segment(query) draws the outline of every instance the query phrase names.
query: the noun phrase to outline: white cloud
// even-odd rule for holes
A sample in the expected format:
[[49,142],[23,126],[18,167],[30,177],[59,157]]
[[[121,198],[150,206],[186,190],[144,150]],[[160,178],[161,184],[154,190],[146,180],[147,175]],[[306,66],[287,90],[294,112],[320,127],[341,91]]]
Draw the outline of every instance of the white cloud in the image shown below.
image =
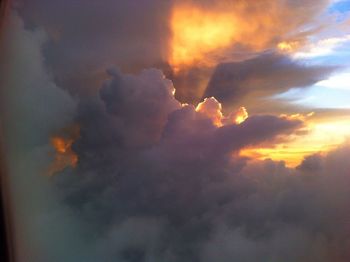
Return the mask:
[[325,80],[319,82],[315,85],[320,86],[334,89],[338,89],[349,90],[350,92],[350,71],[347,72],[338,74],[337,74]]
[[350,42],[350,34],[348,34],[342,37],[337,37],[322,39],[315,43],[311,43],[298,52],[297,52],[292,56],[295,58],[312,58],[324,56],[329,55],[335,52],[336,49],[342,45],[347,43]]

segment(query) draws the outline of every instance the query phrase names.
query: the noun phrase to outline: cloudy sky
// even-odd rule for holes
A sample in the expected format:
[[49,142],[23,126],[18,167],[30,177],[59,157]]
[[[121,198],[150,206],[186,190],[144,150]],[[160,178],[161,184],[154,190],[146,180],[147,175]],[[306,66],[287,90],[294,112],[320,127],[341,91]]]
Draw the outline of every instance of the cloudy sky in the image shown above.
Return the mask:
[[3,23],[0,45],[1,105],[7,168],[6,190],[12,202],[11,217],[16,261],[217,262],[348,262],[350,258],[350,163],[348,159],[350,152],[350,1],[346,0],[168,0],[101,0],[97,1],[75,0],[12,0]]

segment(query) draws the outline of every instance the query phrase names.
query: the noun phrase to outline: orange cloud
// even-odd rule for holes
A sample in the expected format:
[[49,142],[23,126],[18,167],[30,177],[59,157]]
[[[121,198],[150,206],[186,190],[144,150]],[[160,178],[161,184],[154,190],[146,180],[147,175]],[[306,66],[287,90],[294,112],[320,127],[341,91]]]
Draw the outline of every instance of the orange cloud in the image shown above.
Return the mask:
[[218,126],[222,126],[222,121],[224,117],[223,116],[222,111],[222,107],[220,103],[213,97],[209,97],[211,98],[205,98],[203,102],[199,103],[196,108],[196,111],[203,114],[207,117],[211,119],[214,125]]
[[240,155],[248,158],[261,160],[266,159],[272,159],[278,161],[284,161],[288,167],[294,167],[299,165],[305,156],[321,152],[328,152],[335,149],[349,139],[350,127],[350,121],[349,116],[341,117],[330,119],[315,119],[313,112],[306,114],[282,115],[280,116],[293,120],[300,120],[304,122],[305,127],[299,135],[288,137],[273,145],[268,145],[255,148],[246,148],[240,151]]
[[227,124],[240,124],[245,121],[248,117],[248,113],[245,107],[239,107],[237,111],[229,113],[228,117],[225,117],[222,112],[222,107],[221,103],[217,101],[214,97],[209,97],[211,98],[205,98],[203,102],[199,103],[196,108],[196,111],[206,116],[207,117],[212,120],[213,124],[219,127],[224,125]]
[[172,39],[170,61],[171,65],[173,65],[175,72],[180,67],[195,63],[203,63],[207,54],[215,50],[228,47],[233,42],[236,31],[235,19],[231,12],[213,12],[201,9],[194,6],[181,6],[174,9],[171,18],[171,27],[173,35]]
[[179,4],[174,6],[170,19],[170,26],[172,33],[172,37],[170,41],[170,51],[168,59],[175,73],[180,70],[193,65],[214,65],[220,60],[228,59],[227,51],[235,48],[236,45],[242,47],[246,50],[259,51],[269,48],[273,48],[277,46],[281,51],[292,51],[299,47],[304,40],[308,36],[308,32],[302,32],[298,29],[309,22],[321,10],[325,7],[326,2],[319,2],[302,8],[298,5],[282,1],[260,0],[262,1],[247,1],[240,0],[236,1],[216,1],[208,5],[203,4],[201,5],[189,1],[185,4]]
[[78,161],[78,157],[72,149],[72,145],[79,136],[80,129],[78,125],[74,125],[70,127],[63,130],[62,134],[53,136],[50,140],[51,144],[55,151],[54,159],[49,168],[48,173],[50,176],[62,170],[67,167],[72,166],[70,167],[75,167]]
[[281,51],[286,53],[290,53],[296,51],[301,45],[301,43],[297,41],[283,41],[277,44],[277,48]]
[[241,107],[235,112],[230,114],[231,121],[237,124],[239,124],[245,121],[248,117],[248,113],[245,107]]

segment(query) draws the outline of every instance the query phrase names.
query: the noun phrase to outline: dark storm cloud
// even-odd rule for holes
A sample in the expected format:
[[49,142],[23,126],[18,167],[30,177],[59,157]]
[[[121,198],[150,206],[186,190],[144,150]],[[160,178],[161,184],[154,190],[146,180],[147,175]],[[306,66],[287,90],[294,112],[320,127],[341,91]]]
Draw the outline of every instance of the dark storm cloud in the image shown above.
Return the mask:
[[167,22],[172,1],[147,0],[143,1],[116,1],[112,0],[94,1],[72,1],[68,0],[60,1],[46,1],[41,0],[25,1],[16,1],[16,7],[29,28],[42,27],[50,34],[50,42],[46,43],[45,52],[46,61],[59,84],[73,92],[88,92],[89,89],[98,87],[105,68],[113,63],[126,70],[134,72],[148,66],[163,63],[167,52],[169,32]]
[[[50,39],[45,48],[45,61],[53,73],[56,81],[59,85],[73,93],[86,93],[99,87],[102,81],[105,68],[112,64],[116,64],[125,71],[134,73],[148,67],[155,67],[167,70],[166,75],[175,81],[178,91],[177,97],[183,102],[198,102],[203,94],[203,89],[206,85],[212,71],[204,68],[200,65],[192,65],[178,76],[173,75],[169,67],[168,60],[171,50],[171,30],[169,26],[169,20],[173,6],[185,3],[194,5],[209,10],[218,5],[218,1],[185,1],[179,0],[163,1],[157,0],[135,1],[109,0],[93,1],[75,0],[77,1],[17,0],[14,4],[28,28],[42,27],[48,32]],[[251,51],[255,52],[275,47],[278,42],[282,40],[284,35],[293,35],[292,39],[306,38],[307,32],[302,32],[303,37],[298,36],[296,29],[306,25],[313,27],[313,19],[322,12],[327,4],[326,0],[318,1],[313,0],[303,1],[302,5],[294,2],[277,0],[271,1],[243,1],[222,1],[221,3],[233,9],[237,7],[239,11],[236,15],[246,21],[251,18],[251,23],[258,23],[250,34],[244,35],[243,39],[250,39],[249,44],[241,41],[232,44],[225,54],[213,54],[221,58],[213,59],[217,62],[224,60],[243,60],[250,56]],[[264,39],[262,47],[258,50],[249,46],[260,38]],[[269,14],[261,16],[261,9],[270,10]],[[273,19],[274,23],[268,23],[269,19]]]
[[[110,77],[99,91],[90,96],[81,98],[77,110],[71,97],[56,86],[42,64],[41,47],[43,40],[34,32],[26,30],[20,25],[16,40],[18,53],[23,59],[16,59],[9,83],[21,93],[16,97],[8,93],[5,97],[11,97],[19,119],[13,119],[15,130],[29,138],[46,138],[51,131],[65,126],[76,115],[75,121],[81,128],[80,137],[72,147],[80,159],[76,168],[67,168],[50,179],[39,175],[43,165],[49,161],[49,146],[36,143],[30,151],[12,155],[11,165],[15,179],[11,182],[18,187],[16,199],[23,209],[16,216],[18,224],[16,235],[25,245],[18,247],[19,252],[29,249],[32,253],[18,252],[21,261],[55,261],[192,262],[231,261],[258,262],[262,260],[294,262],[349,262],[350,183],[349,146],[345,146],[325,156],[318,155],[307,157],[297,170],[286,168],[283,162],[264,161],[251,163],[238,155],[238,151],[246,146],[267,143],[297,133],[304,125],[300,121],[268,115],[253,115],[240,125],[227,123],[220,127],[214,125],[210,119],[196,111],[193,105],[182,105],[173,97],[173,85],[156,69],[143,70],[139,75],[125,75],[113,69],[108,71]],[[51,3],[64,18],[63,7],[57,2]],[[54,19],[53,12],[48,12],[47,20]],[[71,19],[69,12],[76,13],[67,8],[67,21]],[[70,59],[80,60],[79,55],[89,57],[82,53]],[[20,120],[28,121],[23,130]],[[82,6],[73,1],[77,11]],[[87,20],[92,18],[82,11]],[[15,103],[17,97],[22,103]],[[62,58],[62,66],[67,66]]]
[[34,146],[42,145],[46,143],[51,134],[71,122],[74,117],[75,107],[75,101],[53,81],[52,76],[48,71],[43,62],[42,47],[48,37],[43,30],[38,29],[32,32],[25,30],[22,20],[16,14],[12,14],[5,23],[4,38],[1,42],[1,56],[0,69],[2,76],[0,81],[1,85],[1,108],[3,113],[2,117],[6,123],[6,131],[13,139],[17,140],[16,146],[26,146],[30,149]]
[[[349,234],[348,225],[350,211],[346,203],[350,193],[348,187],[350,182],[348,170],[350,165],[343,160],[349,152],[349,146],[344,146],[325,156],[317,156],[308,157],[304,162],[300,172],[285,168],[284,164],[271,161],[258,162],[248,165],[240,173],[245,176],[235,183],[241,184],[245,183],[251,191],[245,192],[240,199],[229,201],[221,211],[225,212],[218,219],[209,241],[204,244],[202,261],[231,261],[235,259],[239,261],[260,261],[262,257],[267,260],[276,261],[347,261],[349,256],[348,247]],[[319,163],[310,165],[311,161]]]
[[118,71],[112,69],[108,71],[112,75],[112,79],[104,85],[100,91],[101,98],[105,103],[107,112],[115,116],[123,126],[125,130],[125,143],[147,144],[151,144],[160,137],[162,129],[167,119],[169,113],[180,107],[180,103],[176,101],[173,95],[175,91],[171,81],[165,78],[161,71],[157,70],[145,70],[141,72],[140,76],[136,77],[131,75],[125,77]]
[[[1,99],[1,123],[2,147],[6,171],[1,180],[2,191],[6,187],[6,192],[10,192],[5,198],[11,200],[5,215],[11,217],[11,231],[8,232],[15,241],[10,244],[15,250],[16,261],[61,261],[63,251],[66,257],[78,250],[81,242],[78,232],[79,224],[75,224],[66,214],[65,209],[56,201],[50,182],[45,175],[55,153],[48,143],[51,135],[72,122],[75,116],[76,104],[73,98],[53,81],[52,76],[43,63],[42,46],[48,37],[43,30],[38,29],[31,31],[26,30],[20,17],[16,13],[11,13],[5,22],[0,49]],[[29,255],[27,250],[45,250],[45,252],[34,252]],[[67,243],[65,247],[56,244],[61,241]],[[67,231],[72,233],[67,241]],[[76,244],[73,251],[73,241]]]
[[[193,105],[182,106],[173,96],[174,89],[171,82],[157,69],[143,70],[139,75],[125,75],[114,69],[109,69],[109,78],[95,96],[80,99],[77,111],[70,114],[81,127],[80,137],[72,146],[80,159],[76,169],[68,168],[48,180],[38,175],[43,165],[49,161],[48,147],[34,147],[30,153],[19,159],[15,157],[14,171],[24,208],[21,215],[27,228],[20,236],[24,242],[29,241],[29,247],[41,252],[25,257],[24,261],[110,261],[135,262],[148,261],[157,262],[230,261],[234,260],[254,262],[262,259],[307,262],[348,262],[347,232],[349,187],[348,171],[349,167],[345,157],[350,153],[346,147],[319,160],[317,165],[304,163],[298,172],[287,168],[283,164],[270,161],[248,164],[246,159],[237,156],[238,150],[246,146],[269,142],[296,132],[303,126],[300,121],[266,115],[251,116],[240,125],[228,123],[221,127],[215,126],[210,119],[196,111]],[[20,35],[29,39],[16,42],[28,44],[16,50],[31,51],[20,55],[26,59],[18,60],[17,68],[22,68],[21,79],[29,79],[26,86],[16,77],[11,78],[14,87],[34,92],[24,92],[34,103],[24,104],[26,116],[36,122],[42,122],[49,126],[65,125],[66,110],[74,110],[73,101],[66,93],[57,91],[57,87],[43,71],[40,63],[34,67],[29,55],[39,55],[34,61],[42,61],[40,54],[41,41],[20,26]],[[41,103],[43,94],[50,101],[50,110],[40,115]],[[28,125],[26,131],[36,133],[36,125]],[[54,97],[61,102],[54,103],[49,92],[54,92]]]
[[337,68],[333,66],[308,66],[301,63],[297,62],[286,56],[274,53],[266,53],[254,58],[241,62],[227,63],[219,64],[216,68],[205,92],[203,97],[214,96],[225,105],[232,106],[236,105],[249,95],[249,100],[265,97],[284,92],[291,88],[295,87],[300,88],[309,86],[325,78]]
[[175,95],[178,100],[185,103],[198,104],[201,100],[203,98],[202,95],[203,94],[213,71],[213,68],[204,66],[198,67],[194,67],[183,70],[175,74],[172,73],[171,70],[164,70],[167,75],[173,82],[176,87],[176,93]]
[[[246,160],[236,155],[237,151],[245,146],[262,143],[296,132],[302,126],[301,122],[265,115],[252,116],[240,125],[230,124],[218,127],[191,105],[182,106],[172,97],[172,85],[157,69],[145,70],[138,75],[124,75],[116,71],[110,71],[111,78],[101,89],[100,96],[81,102],[77,120],[81,128],[81,138],[75,142],[74,149],[79,157],[79,164],[75,170],[68,169],[53,178],[62,201],[67,205],[86,228],[86,234],[95,236],[88,253],[96,260],[105,261],[116,259],[120,261],[230,261],[235,260],[253,262],[263,259],[275,261],[347,261],[348,255],[346,240],[349,236],[344,230],[350,211],[346,206],[346,200],[350,195],[348,187],[350,180],[346,178],[348,165],[343,159],[348,152],[346,147],[323,157],[319,169],[314,169],[314,165],[302,164],[311,168],[302,168],[298,171],[286,168],[283,162],[264,161],[247,164]],[[153,132],[161,135],[145,139],[137,139],[135,143],[124,143],[138,136],[137,131],[146,135],[151,125]],[[329,174],[336,165],[339,170],[336,174]],[[336,187],[341,188],[340,195],[335,195]],[[339,214],[336,208],[345,208]],[[332,188],[326,187],[327,183],[332,183]],[[134,132],[129,132],[131,126]]]

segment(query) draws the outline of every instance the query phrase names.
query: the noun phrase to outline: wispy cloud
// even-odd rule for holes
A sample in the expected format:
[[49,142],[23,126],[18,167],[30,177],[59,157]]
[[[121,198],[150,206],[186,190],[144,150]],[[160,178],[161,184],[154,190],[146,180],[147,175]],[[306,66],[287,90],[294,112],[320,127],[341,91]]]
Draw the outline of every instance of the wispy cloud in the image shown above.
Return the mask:
[[338,48],[342,47],[350,42],[350,34],[347,35],[339,37],[328,38],[320,40],[315,43],[310,43],[303,47],[303,48],[292,55],[295,58],[313,58],[325,56],[334,54]]

